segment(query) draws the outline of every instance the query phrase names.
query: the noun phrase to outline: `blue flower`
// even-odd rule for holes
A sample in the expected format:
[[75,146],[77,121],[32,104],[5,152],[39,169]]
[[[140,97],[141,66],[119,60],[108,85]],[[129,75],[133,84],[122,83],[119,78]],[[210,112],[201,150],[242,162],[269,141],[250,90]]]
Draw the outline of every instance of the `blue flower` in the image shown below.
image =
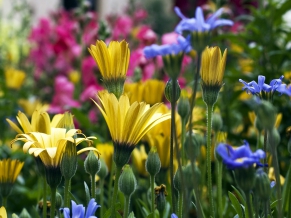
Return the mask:
[[226,19],[218,19],[218,17],[222,14],[223,10],[223,8],[221,8],[212,15],[205,21],[201,7],[197,7],[195,14],[195,18],[187,18],[183,15],[178,7],[175,7],[175,11],[178,16],[182,19],[176,27],[175,32],[182,34],[183,31],[189,31],[194,32],[192,31],[205,32],[211,30],[219,26],[227,25],[231,26],[233,25],[233,21]]
[[64,218],[96,218],[98,217],[94,216],[95,213],[98,208],[101,207],[101,206],[96,203],[94,198],[92,198],[89,203],[87,208],[86,215],[85,212],[85,207],[81,204],[77,205],[73,200],[71,201],[72,205],[72,213],[70,216],[70,209],[68,208],[64,208],[60,210],[63,210]]
[[176,214],[172,213],[171,216],[171,218],[178,218],[178,216]]
[[281,94],[286,94],[290,96],[291,96],[291,92],[290,88],[287,88],[286,84],[282,84],[282,79],[284,78],[283,74],[279,79],[273,79],[270,83],[269,85],[265,83],[265,76],[259,75],[258,78],[258,83],[254,81],[248,83],[241,79],[238,81],[244,84],[243,90],[246,90],[247,93],[250,93],[254,95],[260,95],[262,91],[267,92],[273,93],[276,91],[280,93]]
[[216,151],[220,156],[223,160],[223,163],[230,169],[243,168],[241,167],[246,168],[253,165],[253,164],[262,165],[260,162],[260,159],[265,158],[265,153],[264,151],[260,149],[253,153],[251,150],[247,141],[244,141],[244,145],[241,146],[237,148],[234,148],[227,144],[221,143],[217,146]]
[[179,42],[174,44],[161,45],[157,45],[155,44],[150,46],[146,46],[143,51],[146,58],[150,58],[155,57],[160,55],[163,56],[172,54],[175,55],[181,52],[185,52],[187,53],[191,51],[192,49],[189,42],[189,36],[186,40],[183,36],[179,36],[177,40]]

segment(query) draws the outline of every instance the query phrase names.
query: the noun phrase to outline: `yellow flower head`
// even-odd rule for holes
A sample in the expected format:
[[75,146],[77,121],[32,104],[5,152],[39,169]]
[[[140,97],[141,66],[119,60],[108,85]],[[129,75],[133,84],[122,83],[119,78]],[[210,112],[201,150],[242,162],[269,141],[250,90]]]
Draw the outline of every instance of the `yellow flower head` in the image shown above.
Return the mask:
[[113,142],[120,145],[132,146],[136,145],[145,134],[156,125],[166,120],[170,119],[170,113],[164,114],[156,112],[163,105],[160,103],[156,104],[151,107],[144,102],[135,102],[130,105],[129,99],[127,95],[122,95],[119,101],[114,95],[104,91],[98,93],[98,97],[100,101],[100,105],[93,100],[101,112],[104,117],[109,129]]
[[[77,145],[84,141],[91,143],[91,139],[95,139],[95,137],[81,138],[74,138],[78,132],[80,134],[80,130],[75,129],[71,129],[67,132],[65,128],[51,128],[50,133],[51,134],[47,134],[39,132],[32,132],[20,134],[17,135],[14,140],[9,143],[12,144],[17,141],[21,141],[25,142],[23,147],[23,151],[32,154],[36,157],[39,156],[46,168],[47,167],[51,167],[56,168],[60,166],[61,161],[67,141],[74,143]],[[91,147],[87,147],[78,151],[77,154],[79,154],[85,151],[92,150],[99,151],[95,148]]]
[[203,85],[212,86],[219,86],[219,90],[222,85],[222,81],[224,74],[225,67],[226,63],[227,50],[226,48],[222,56],[222,54],[220,48],[216,46],[217,47],[206,47],[202,54],[201,70],[200,72]]
[[22,85],[26,76],[25,72],[11,68],[7,68],[5,72],[6,84],[7,87],[13,89],[19,89]]
[[49,115],[47,112],[43,112],[42,110],[35,110],[32,115],[31,122],[30,122],[25,114],[20,111],[19,111],[17,117],[16,115],[17,120],[21,127],[20,129],[19,126],[9,119],[6,119],[9,124],[11,127],[13,129],[19,134],[31,132],[39,132],[43,133],[50,134],[51,128],[52,127],[56,127],[59,122],[62,118],[64,114],[59,114],[55,115],[51,122]]
[[31,117],[35,110],[43,111],[47,111],[49,107],[49,105],[47,104],[42,104],[39,100],[32,97],[33,98],[27,99],[19,99],[18,102],[19,105],[24,111],[27,116]]
[[130,84],[126,83],[125,86],[125,93],[128,93],[130,99],[130,103],[132,103],[136,101],[144,101],[149,104],[152,105],[156,103],[162,102],[164,94],[165,84],[164,82],[159,80],[153,79],[149,79],[144,82],[132,83]]
[[6,210],[4,206],[3,205],[0,209],[0,218],[7,218],[7,214]]
[[200,71],[201,77],[201,83],[203,95],[203,99],[206,104],[209,105],[213,106],[217,100],[218,96],[218,94],[223,84],[222,80],[223,80],[224,73],[226,62],[227,50],[225,50],[222,56],[221,51],[219,47],[206,47],[202,54],[202,58]]
[[121,95],[118,101],[116,96],[107,92],[108,91],[98,92],[98,97],[100,101],[100,105],[93,100],[101,112],[104,117],[109,129],[114,145],[114,160],[117,166],[120,167],[127,163],[132,151],[137,143],[139,142],[144,135],[156,125],[166,120],[170,119],[170,114],[165,114],[157,112],[162,105],[161,103],[153,105],[152,107],[144,102],[135,102],[132,104],[130,104],[129,99],[127,95]]
[[103,41],[99,40],[97,40],[96,45],[91,45],[89,49],[88,49],[90,53],[95,60],[98,66],[102,76],[104,80],[110,80],[114,79],[115,80],[121,78],[125,79],[129,63],[130,53],[129,46],[128,48],[128,43],[124,40],[120,42],[116,41],[112,41],[110,42],[108,48],[107,46]]
[[1,184],[8,183],[12,184],[14,183],[22,168],[24,164],[24,162],[20,162],[19,160],[5,159],[1,161],[0,162],[0,182]]
[[107,166],[109,171],[111,171],[112,158],[113,156],[114,148],[112,144],[106,143],[102,143],[104,144],[97,144],[96,148],[97,148],[100,153],[100,158],[101,158],[105,161],[106,165]]

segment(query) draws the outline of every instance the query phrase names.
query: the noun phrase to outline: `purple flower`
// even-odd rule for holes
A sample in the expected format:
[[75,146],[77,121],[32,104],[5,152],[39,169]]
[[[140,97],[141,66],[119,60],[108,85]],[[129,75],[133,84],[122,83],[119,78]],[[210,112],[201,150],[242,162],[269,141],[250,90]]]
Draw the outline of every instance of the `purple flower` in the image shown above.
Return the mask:
[[95,213],[98,208],[101,207],[101,206],[96,203],[94,198],[92,198],[89,203],[87,208],[86,215],[85,212],[85,207],[81,204],[77,205],[73,200],[71,201],[72,205],[72,213],[70,213],[70,209],[68,208],[64,208],[60,210],[63,210],[64,218],[76,218],[74,217],[83,218],[96,218],[98,217],[94,216]]
[[234,148],[227,144],[221,143],[217,146],[216,151],[221,157],[222,158],[225,165],[230,169],[243,168],[241,167],[246,168],[255,164],[261,165],[260,160],[260,159],[265,158],[265,153],[264,151],[260,149],[253,153],[251,150],[247,141],[244,141],[244,145],[241,146],[237,148]]
[[189,36],[186,40],[183,36],[179,36],[177,39],[178,43],[163,45],[157,45],[155,44],[150,46],[146,46],[143,51],[146,58],[150,58],[155,57],[160,55],[163,56],[173,54],[175,55],[181,52],[185,52],[187,53],[191,51],[192,49],[189,42]]
[[182,34],[183,31],[192,31],[190,32],[196,31],[203,32],[211,30],[219,26],[227,25],[231,26],[233,25],[233,21],[226,19],[218,19],[218,17],[222,14],[223,10],[223,8],[221,8],[212,15],[205,21],[201,7],[197,7],[195,14],[195,18],[187,18],[183,15],[178,7],[175,7],[175,11],[178,16],[182,19],[176,27],[175,30],[177,33]]
[[290,88],[287,88],[286,84],[282,84],[282,79],[284,78],[283,74],[279,79],[273,79],[270,83],[269,85],[265,83],[265,76],[259,75],[258,78],[258,83],[254,81],[248,83],[241,79],[238,81],[244,84],[243,90],[246,90],[247,93],[250,93],[254,95],[260,95],[262,91],[274,93],[276,91],[280,93],[281,94],[286,94],[290,96],[291,95],[291,91]]

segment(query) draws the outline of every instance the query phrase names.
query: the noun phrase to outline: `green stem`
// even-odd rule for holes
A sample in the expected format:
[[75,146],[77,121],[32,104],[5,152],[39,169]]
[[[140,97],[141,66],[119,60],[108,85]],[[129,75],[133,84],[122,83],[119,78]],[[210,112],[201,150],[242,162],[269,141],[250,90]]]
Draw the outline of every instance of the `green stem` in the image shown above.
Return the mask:
[[91,183],[91,198],[95,198],[96,196],[96,186],[95,177],[95,173],[94,175],[90,175]]
[[[259,198],[255,196],[254,197],[254,202],[255,214],[255,218],[259,218],[259,206],[260,208],[259,202]],[[266,202],[262,203],[265,204],[265,203]]]
[[278,160],[277,150],[276,147],[272,147],[272,154],[273,156],[272,161],[274,169],[276,182],[277,199],[278,201],[277,207],[278,213],[278,217],[281,218],[282,216],[282,195],[281,191],[280,174]]
[[71,184],[71,179],[65,179],[65,183],[64,196],[64,207],[70,208],[70,196],[69,192],[70,194]]
[[[264,132],[264,140],[263,151],[267,154],[267,144],[268,134],[266,129]],[[265,172],[268,174],[267,159],[267,155],[266,156],[263,160],[263,163],[265,167],[264,168]]]
[[100,206],[101,204],[100,213],[100,217],[103,217],[104,205],[104,179],[100,179],[100,191],[101,189],[100,198]]
[[7,197],[2,197],[2,206],[6,208],[7,208]]
[[47,184],[46,179],[47,178],[43,177],[43,217],[46,218],[47,216]]
[[246,192],[245,195],[246,193],[246,204],[249,218],[253,218],[253,214],[251,204],[251,197],[250,192]]
[[257,150],[261,148],[261,139],[260,141],[261,135],[261,131],[258,130],[257,137],[257,144],[256,148]]
[[129,209],[130,200],[130,196],[123,196],[125,197],[125,201],[124,208],[123,218],[127,218],[128,217]]
[[178,217],[182,217],[181,218],[183,217],[183,193],[181,192],[179,192],[179,197],[178,202],[179,200],[178,206],[179,204],[178,209]]
[[216,177],[217,175],[217,199],[218,213],[218,217],[220,218],[224,217],[223,216],[222,212],[223,214],[222,199],[222,166],[223,168],[222,162],[216,159],[217,172]]
[[186,120],[184,119],[181,120],[182,125],[181,136],[181,144],[182,150],[181,154],[182,158],[181,156],[182,161],[182,165],[185,165],[186,161],[185,152],[184,144],[186,131]]
[[[113,160],[113,157],[112,159],[111,168],[109,181],[109,185],[108,196],[111,196],[112,192],[113,174],[114,176],[115,170],[115,164]],[[109,204],[107,205],[111,205],[111,200],[110,202],[111,198],[109,201]]]
[[173,181],[174,175],[174,165],[173,167],[174,159],[174,146],[175,128],[175,110],[176,100],[175,102],[176,95],[175,97],[176,91],[176,81],[173,81],[172,94],[171,109],[171,128],[170,147],[170,181],[171,186],[172,212],[175,213],[176,213],[176,202],[174,185]]
[[114,189],[112,198],[111,203],[111,218],[115,218],[115,204],[117,199],[118,189],[118,184],[119,178],[121,174],[122,167],[116,166],[116,171],[114,185]]
[[151,213],[153,214],[153,218],[156,216],[154,215],[155,213],[155,191],[154,189],[155,177],[156,176],[152,175],[151,174],[150,179],[151,195]]
[[268,217],[268,201],[265,201],[264,204],[264,211],[265,217]]
[[194,193],[196,200],[197,216],[197,218],[201,218],[203,217],[202,210],[200,202],[200,193],[198,181],[196,176],[195,175],[195,162],[191,162],[191,166],[193,178],[194,184]]
[[50,213],[50,217],[54,218],[55,216],[56,197],[56,188],[51,187],[51,204]]
[[210,205],[210,213],[213,218],[214,216],[214,207],[212,189],[212,185],[211,166],[211,139],[212,121],[212,115],[213,105],[207,105],[207,150],[206,154],[207,174],[207,179],[208,193]]

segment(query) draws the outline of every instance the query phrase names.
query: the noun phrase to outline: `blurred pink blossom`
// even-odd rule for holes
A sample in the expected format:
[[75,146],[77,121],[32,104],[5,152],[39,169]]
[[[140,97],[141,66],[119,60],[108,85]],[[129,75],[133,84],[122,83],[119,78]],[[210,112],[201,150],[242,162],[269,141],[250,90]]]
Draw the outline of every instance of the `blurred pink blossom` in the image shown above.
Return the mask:
[[144,26],[141,26],[137,34],[137,38],[141,41],[141,44],[145,46],[150,45],[156,42],[157,38],[157,36],[155,32],[148,26],[146,25],[142,25]]
[[64,76],[58,76],[55,78],[54,89],[55,93],[53,97],[53,99],[48,111],[51,113],[62,113],[71,108],[74,107],[78,108],[81,105],[77,101],[73,99],[74,87],[74,85]]
[[134,17],[133,15],[134,21],[138,21],[138,22],[142,21],[148,17],[148,14],[146,10],[142,9],[137,9],[134,13]]
[[119,16],[112,25],[113,25],[112,34],[112,38],[113,40],[126,39],[129,34],[131,31],[133,27],[133,22],[131,17],[127,15],[121,15],[123,16]]
[[102,86],[98,85],[90,85],[90,86],[85,88],[80,97],[80,101],[83,102],[90,100],[92,98],[96,98],[96,96],[97,92],[104,89]]

